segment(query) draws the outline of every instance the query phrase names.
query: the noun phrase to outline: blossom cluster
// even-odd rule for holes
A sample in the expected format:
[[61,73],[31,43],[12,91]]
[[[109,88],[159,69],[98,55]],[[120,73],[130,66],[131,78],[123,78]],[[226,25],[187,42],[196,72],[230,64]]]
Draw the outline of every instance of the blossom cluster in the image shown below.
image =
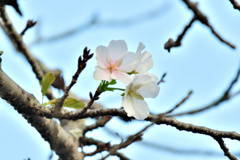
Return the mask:
[[158,94],[160,89],[157,83],[157,77],[153,74],[147,72],[153,65],[152,55],[148,51],[143,51],[145,47],[143,43],[140,42],[136,52],[129,52],[126,42],[123,40],[113,40],[109,43],[108,47],[104,46],[98,46],[96,49],[96,53],[97,65],[94,72],[93,77],[97,80],[103,80],[108,82],[112,82],[114,80],[118,80],[123,83],[126,87],[122,99],[122,105],[126,112],[129,117],[133,117],[139,120],[145,119],[149,114],[149,108],[144,98],[155,98]]

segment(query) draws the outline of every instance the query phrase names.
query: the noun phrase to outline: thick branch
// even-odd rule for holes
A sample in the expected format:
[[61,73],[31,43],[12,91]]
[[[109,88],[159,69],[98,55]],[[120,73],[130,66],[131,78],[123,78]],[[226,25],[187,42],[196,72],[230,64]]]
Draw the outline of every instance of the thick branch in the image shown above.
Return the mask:
[[77,141],[71,134],[67,132],[57,123],[54,120],[40,117],[36,116],[28,116],[24,114],[23,113],[23,117],[26,118],[31,125],[36,128],[41,135],[45,140],[49,142],[50,145],[52,150],[53,150],[59,155],[60,159],[65,160],[79,160],[83,159],[83,154],[78,152],[78,150],[77,150],[79,145]]
[[0,20],[0,24],[4,31],[10,39],[12,42],[16,50],[23,54],[31,65],[33,70],[36,75],[37,79],[41,80],[43,76],[43,73],[39,65],[26,46],[23,42],[22,37],[22,36],[18,34],[14,27],[5,10],[5,8],[3,5],[1,8],[0,6],[0,10],[2,22]]
[[78,145],[75,138],[70,134],[68,133],[53,120],[42,117],[35,116],[41,111],[51,115],[52,111],[48,108],[41,107],[41,105],[33,95],[28,93],[22,89],[14,82],[0,69],[0,97],[4,99],[9,103],[20,113],[25,117],[32,126],[34,126],[45,140],[48,141],[52,149],[63,159],[67,159],[71,160],[74,159],[79,160],[84,156],[77,151]]

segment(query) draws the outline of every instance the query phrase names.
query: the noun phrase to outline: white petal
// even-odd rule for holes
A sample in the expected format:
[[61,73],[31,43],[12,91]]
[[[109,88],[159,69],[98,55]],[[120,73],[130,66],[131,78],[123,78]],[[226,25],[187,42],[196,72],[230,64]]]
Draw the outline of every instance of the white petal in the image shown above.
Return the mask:
[[124,84],[126,84],[132,81],[132,77],[126,73],[125,72],[117,71],[113,71],[111,75],[112,79],[116,79],[120,81]]
[[96,57],[98,66],[102,68],[107,68],[108,64],[108,48],[104,46],[98,46],[95,51],[96,53]]
[[149,113],[149,108],[146,102],[143,100],[133,98],[132,101],[132,106],[135,113],[134,113],[133,117],[134,117],[139,120],[143,120],[148,117]]
[[143,69],[141,61],[142,59],[142,54],[140,53],[135,55],[137,55],[137,57],[138,61],[136,65],[135,72],[139,73],[143,73]]
[[147,72],[146,72],[144,73],[143,74],[143,75],[147,75],[151,77],[152,81],[155,81],[157,84],[158,80],[158,77],[155,75],[151,73]]
[[159,93],[160,88],[155,81],[153,81],[140,87],[138,91],[136,91],[142,95],[140,96],[143,96],[145,98],[153,98],[157,97],[157,96]]
[[123,57],[127,52],[127,48],[128,50],[126,42],[123,40],[116,40],[118,41],[113,40],[109,43],[108,50],[111,55],[111,59],[114,61],[116,61],[122,58],[123,58]]
[[126,87],[125,92],[124,90],[125,96],[129,94],[128,93],[132,88],[133,85],[131,81]]
[[143,56],[141,61],[142,71],[145,72],[151,68],[153,67],[153,62],[151,53],[150,53],[146,51],[143,53]]
[[152,80],[151,76],[150,76],[146,74],[138,74],[134,76],[133,81],[133,87],[134,89],[138,89],[139,87],[140,86],[150,83]]
[[129,118],[130,117],[132,116],[135,115],[135,111],[133,110],[132,103],[132,97],[128,95],[125,95],[122,99],[122,105],[124,108]]
[[96,65],[95,70],[93,74],[94,79],[99,80],[105,80],[109,82],[113,81],[112,80],[110,75],[110,71],[107,69],[103,69],[97,66]]
[[149,108],[147,104],[144,100],[139,100],[134,98],[130,96],[124,96],[122,100],[122,105],[124,108],[128,116],[128,117],[132,117],[132,116],[139,120],[144,120],[149,114]]
[[137,53],[136,51],[137,54],[142,52],[142,51],[145,47],[145,45],[141,42],[140,42],[137,49]]
[[137,62],[138,64],[137,54],[136,54],[132,52],[128,52],[124,58],[122,64],[121,64],[119,69],[122,71],[126,72],[130,72],[134,70],[136,66]]

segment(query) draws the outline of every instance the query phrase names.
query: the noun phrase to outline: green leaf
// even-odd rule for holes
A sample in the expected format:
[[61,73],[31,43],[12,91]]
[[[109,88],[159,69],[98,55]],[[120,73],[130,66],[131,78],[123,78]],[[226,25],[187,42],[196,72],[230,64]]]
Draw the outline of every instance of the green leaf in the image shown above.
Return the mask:
[[55,77],[53,73],[49,72],[47,73],[43,76],[43,77],[40,82],[41,86],[41,90],[43,97],[45,95],[47,91],[50,87],[51,84],[55,81]]
[[63,105],[65,107],[78,109],[82,109],[85,105],[82,101],[74,99],[75,98],[66,98]]
[[114,78],[109,84],[110,85],[115,85],[117,82]]
[[50,101],[43,104],[43,106],[52,105],[53,106],[57,103],[59,99],[52,99],[54,100],[50,100]]
[[[74,99],[75,98],[71,98],[67,97],[64,102],[63,107],[65,107],[77,109],[82,109],[85,105],[82,101]],[[60,99],[52,99],[54,100],[50,100],[50,101],[43,104],[43,106],[50,105],[54,106],[58,101]]]

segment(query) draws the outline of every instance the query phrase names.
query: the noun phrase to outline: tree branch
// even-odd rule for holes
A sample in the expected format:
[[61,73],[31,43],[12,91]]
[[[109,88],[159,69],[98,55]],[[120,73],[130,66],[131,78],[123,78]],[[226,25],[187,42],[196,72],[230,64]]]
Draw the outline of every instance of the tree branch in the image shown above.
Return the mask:
[[45,113],[52,114],[52,110],[46,107],[42,107],[42,106],[35,97],[24,90],[13,81],[3,72],[0,67],[0,97],[5,100],[13,106],[15,110],[22,114],[24,118],[26,118],[31,125],[34,126],[45,140],[48,141],[52,149],[63,159],[67,159],[71,160],[73,159],[77,160],[82,159],[83,155],[79,153],[77,149],[79,145],[74,137],[70,134],[63,130],[61,126],[54,121],[46,118],[37,116],[40,111]]
[[240,66],[239,68],[236,75],[226,90],[219,98],[208,105],[204,107],[202,107],[198,109],[185,112],[169,115],[168,116],[174,117],[179,116],[193,114],[198,113],[206,110],[218,105],[223,102],[224,102],[237,95],[237,94],[230,95],[230,91],[236,83],[237,82],[240,75]]
[[35,41],[30,44],[30,46],[43,43],[50,43],[59,40],[69,37],[78,33],[81,33],[94,26],[98,26],[115,27],[129,26],[134,25],[150,20],[159,16],[164,15],[164,12],[169,11],[169,7],[163,4],[158,6],[154,9],[128,18],[121,20],[122,19],[114,20],[110,19],[106,20],[101,20],[98,16],[99,14],[96,15],[96,14],[92,16],[93,17],[83,24],[80,25],[74,28],[68,30],[64,32],[57,35],[53,35],[45,38],[46,37],[38,37]]
[[[60,115],[56,118],[51,108],[43,107],[41,105],[36,99],[33,95],[31,95],[22,89],[14,82],[0,69],[0,96],[13,106],[18,112],[23,114],[25,118],[29,119],[29,123],[30,121],[36,127],[43,137],[46,136],[41,131],[42,124],[47,124],[55,121],[49,121],[45,120],[46,118],[41,118],[34,115],[49,117],[48,118],[55,118],[73,120],[81,119],[89,117],[110,116],[117,116],[121,117],[125,119],[134,119],[129,117],[128,117],[125,111],[121,109],[109,109],[87,110],[85,112],[79,111],[75,111],[70,112],[63,110]],[[145,119],[159,125],[162,124],[169,125],[178,129],[179,130],[183,130],[195,133],[207,135],[213,137],[227,138],[234,139],[240,141],[240,134],[233,132],[227,132],[214,130],[209,128],[196,126],[191,124],[187,124],[176,120],[177,119],[162,116],[150,115]],[[55,150],[59,149],[58,147],[54,147],[55,144],[50,144]],[[53,141],[48,140],[48,137],[44,138],[50,142],[48,143],[53,143]],[[44,129],[45,133],[50,128]],[[62,153],[61,151],[57,151],[58,154]],[[45,123],[43,122],[48,121]],[[72,147],[75,145],[71,146]]]
[[188,95],[178,103],[178,104],[168,111],[164,113],[159,114],[157,115],[161,116],[171,113],[184,103],[188,98],[189,100],[189,98],[193,92],[191,91],[189,91]]
[[230,153],[229,150],[225,144],[222,138],[218,137],[213,137],[219,144],[224,153],[225,157],[226,156],[231,160],[237,160],[237,158]]
[[[3,29],[6,34],[9,38],[14,46],[16,50],[23,54],[31,66],[34,73],[35,73],[36,77],[39,81],[40,82],[43,76],[44,75],[42,70],[37,61],[32,55],[24,43],[22,39],[22,36],[17,33],[14,27],[5,10],[5,6],[0,6],[0,16],[2,20],[1,22],[0,20],[0,25]],[[53,99],[54,98],[50,89],[49,89],[46,95],[49,99]]]
[[183,1],[188,7],[190,9],[194,12],[195,16],[197,19],[198,20],[203,24],[210,28],[212,32],[219,40],[227,45],[233,49],[237,48],[234,46],[236,45],[234,45],[227,41],[222,38],[214,29],[210,24],[208,21],[207,17],[197,8],[197,3],[194,3],[188,0],[183,0]]
[[103,127],[110,119],[111,121],[112,116],[105,116],[103,117],[96,121],[97,122],[93,124],[85,127],[83,131],[84,136],[86,132],[91,131],[100,127]]
[[186,25],[183,31],[178,37],[176,41],[175,41],[171,38],[165,43],[164,48],[165,49],[169,50],[167,51],[170,52],[170,49],[173,47],[177,47],[181,46],[181,42],[183,38],[188,30],[192,25],[195,20],[197,20],[195,16],[191,19],[191,20],[187,26]]
[[235,0],[229,0],[233,6],[234,9],[236,9],[240,11],[240,4]]
[[78,62],[78,67],[76,72],[72,78],[72,80],[68,87],[66,89],[64,94],[60,100],[56,103],[55,108],[57,111],[61,111],[60,110],[66,98],[68,97],[70,89],[72,88],[74,84],[76,84],[78,78],[81,72],[85,69],[86,65],[86,62],[90,59],[92,58],[93,54],[89,54],[90,52],[91,51],[87,49],[87,48],[86,46],[83,52],[83,60],[81,56],[79,57]]

